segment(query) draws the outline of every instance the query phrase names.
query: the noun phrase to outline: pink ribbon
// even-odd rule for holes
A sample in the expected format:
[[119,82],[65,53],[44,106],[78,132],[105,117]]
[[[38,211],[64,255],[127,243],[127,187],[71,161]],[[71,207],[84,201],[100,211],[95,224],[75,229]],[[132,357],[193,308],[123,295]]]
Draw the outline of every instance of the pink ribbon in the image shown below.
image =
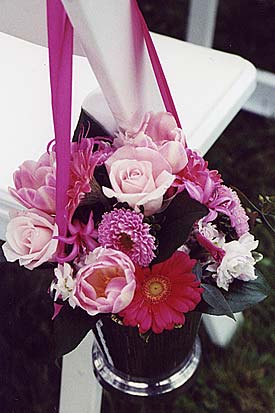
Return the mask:
[[49,57],[51,90],[53,118],[56,144],[56,164],[57,168],[56,187],[56,220],[59,230],[59,235],[64,236],[66,235],[67,222],[66,215],[67,193],[69,182],[70,148],[71,118],[72,84],[72,65],[73,43],[73,29],[61,2],[54,0],[47,0],[47,15],[48,37]]
[[[56,163],[57,167],[56,190],[56,220],[59,230],[59,236],[66,236],[67,226],[67,216],[66,212],[67,196],[67,192],[69,185],[70,153],[71,106],[72,94],[72,65],[73,43],[73,29],[61,1],[51,0],[47,0],[47,15],[48,37],[52,106],[56,146]],[[137,4],[136,0],[133,1],[135,17],[140,20],[143,34],[151,62],[166,110],[173,115],[177,123],[178,127],[181,127],[177,113],[163,70],[146,24]]]
[[147,48],[148,52],[158,85],[165,107],[167,112],[170,112],[174,117],[176,121],[178,127],[181,128],[181,124],[174,103],[167,81],[163,70],[158,56],[153,42],[147,26],[142,14],[139,8],[136,0],[133,0],[134,11],[139,19],[142,27],[143,34]]

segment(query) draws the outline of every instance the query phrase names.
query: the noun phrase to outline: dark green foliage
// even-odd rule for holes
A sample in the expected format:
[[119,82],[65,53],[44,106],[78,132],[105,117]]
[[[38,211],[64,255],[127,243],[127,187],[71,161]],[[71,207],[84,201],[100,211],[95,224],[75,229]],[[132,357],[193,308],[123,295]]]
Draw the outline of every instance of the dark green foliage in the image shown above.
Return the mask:
[[174,252],[178,248],[185,242],[195,221],[197,221],[208,213],[208,209],[203,205],[189,197],[188,192],[184,191],[175,197],[167,208],[163,213],[164,220],[161,226],[161,228],[158,234],[158,255],[153,262],[153,264],[164,261],[170,257]]
[[71,351],[77,346],[96,323],[97,317],[93,317],[89,316],[86,312],[79,308],[74,309],[67,304],[65,304],[58,315],[54,321],[54,330],[55,350],[55,354],[57,358],[58,358]]
[[[201,308],[196,308],[205,313],[211,314],[222,315],[226,315],[233,319],[235,319],[231,308],[221,290],[215,286],[210,284],[203,283],[200,285],[204,288],[203,297],[204,303],[202,303]],[[206,303],[207,305],[202,306]]]
[[202,287],[204,288],[203,299],[197,309],[204,313],[216,315],[227,315],[234,319],[233,313],[240,312],[264,300],[271,292],[271,290],[265,279],[260,272],[261,271],[255,270],[258,277],[256,280],[247,282],[236,280],[231,284],[230,283],[229,291],[217,288],[214,284],[202,282]]

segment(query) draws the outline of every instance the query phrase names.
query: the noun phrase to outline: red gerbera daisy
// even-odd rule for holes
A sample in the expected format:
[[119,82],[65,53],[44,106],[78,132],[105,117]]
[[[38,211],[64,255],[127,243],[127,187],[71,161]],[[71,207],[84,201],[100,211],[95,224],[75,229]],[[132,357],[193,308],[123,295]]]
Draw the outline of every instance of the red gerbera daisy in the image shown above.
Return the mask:
[[189,258],[187,254],[177,251],[167,260],[163,262],[152,266],[152,269],[148,268],[136,267],[136,288],[134,297],[132,301],[120,314],[123,318],[124,325],[133,326],[138,326],[140,333],[145,333],[151,328],[154,333],[160,333],[165,329],[169,330],[173,329],[175,324],[184,324],[185,320],[184,313],[194,310],[197,305],[200,301],[203,290],[200,286],[200,282],[196,280],[196,276],[192,273],[192,269],[197,261]]

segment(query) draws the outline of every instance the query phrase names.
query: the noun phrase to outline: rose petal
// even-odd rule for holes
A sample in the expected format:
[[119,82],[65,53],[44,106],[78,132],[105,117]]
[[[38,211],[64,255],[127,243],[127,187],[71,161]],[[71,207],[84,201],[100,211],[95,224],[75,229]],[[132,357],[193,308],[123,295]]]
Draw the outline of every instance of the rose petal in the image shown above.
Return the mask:
[[184,147],[182,143],[173,141],[169,141],[160,147],[159,152],[168,162],[171,166],[172,170],[172,173],[175,174],[179,172],[185,167],[188,162],[188,160],[186,152]]

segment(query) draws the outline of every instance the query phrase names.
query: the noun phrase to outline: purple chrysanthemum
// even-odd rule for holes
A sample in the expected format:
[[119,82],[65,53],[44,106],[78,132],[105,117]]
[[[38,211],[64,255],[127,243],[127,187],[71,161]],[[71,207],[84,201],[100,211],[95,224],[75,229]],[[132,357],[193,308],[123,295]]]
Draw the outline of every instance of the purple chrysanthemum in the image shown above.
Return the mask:
[[249,230],[249,225],[248,223],[249,219],[244,209],[241,204],[241,202],[236,192],[229,188],[230,192],[232,193],[232,197],[235,203],[235,205],[232,210],[232,219],[231,219],[233,227],[235,228],[236,232],[239,237],[248,232]]
[[143,222],[143,215],[132,210],[128,210],[121,208],[123,209],[114,209],[113,211],[104,214],[101,222],[98,228],[98,240],[101,245],[108,248],[112,248],[123,252],[131,258],[133,262],[142,266],[148,266],[155,256],[153,250],[156,248],[154,235],[149,234],[150,226]]
[[249,231],[249,227],[248,222],[249,219],[244,209],[241,204],[240,200],[236,192],[230,188],[220,184],[217,188],[212,199],[211,199],[207,205],[212,210],[212,219],[216,219],[213,214],[213,210],[215,213],[220,212],[230,217],[232,227],[235,228],[236,232],[239,237]]

